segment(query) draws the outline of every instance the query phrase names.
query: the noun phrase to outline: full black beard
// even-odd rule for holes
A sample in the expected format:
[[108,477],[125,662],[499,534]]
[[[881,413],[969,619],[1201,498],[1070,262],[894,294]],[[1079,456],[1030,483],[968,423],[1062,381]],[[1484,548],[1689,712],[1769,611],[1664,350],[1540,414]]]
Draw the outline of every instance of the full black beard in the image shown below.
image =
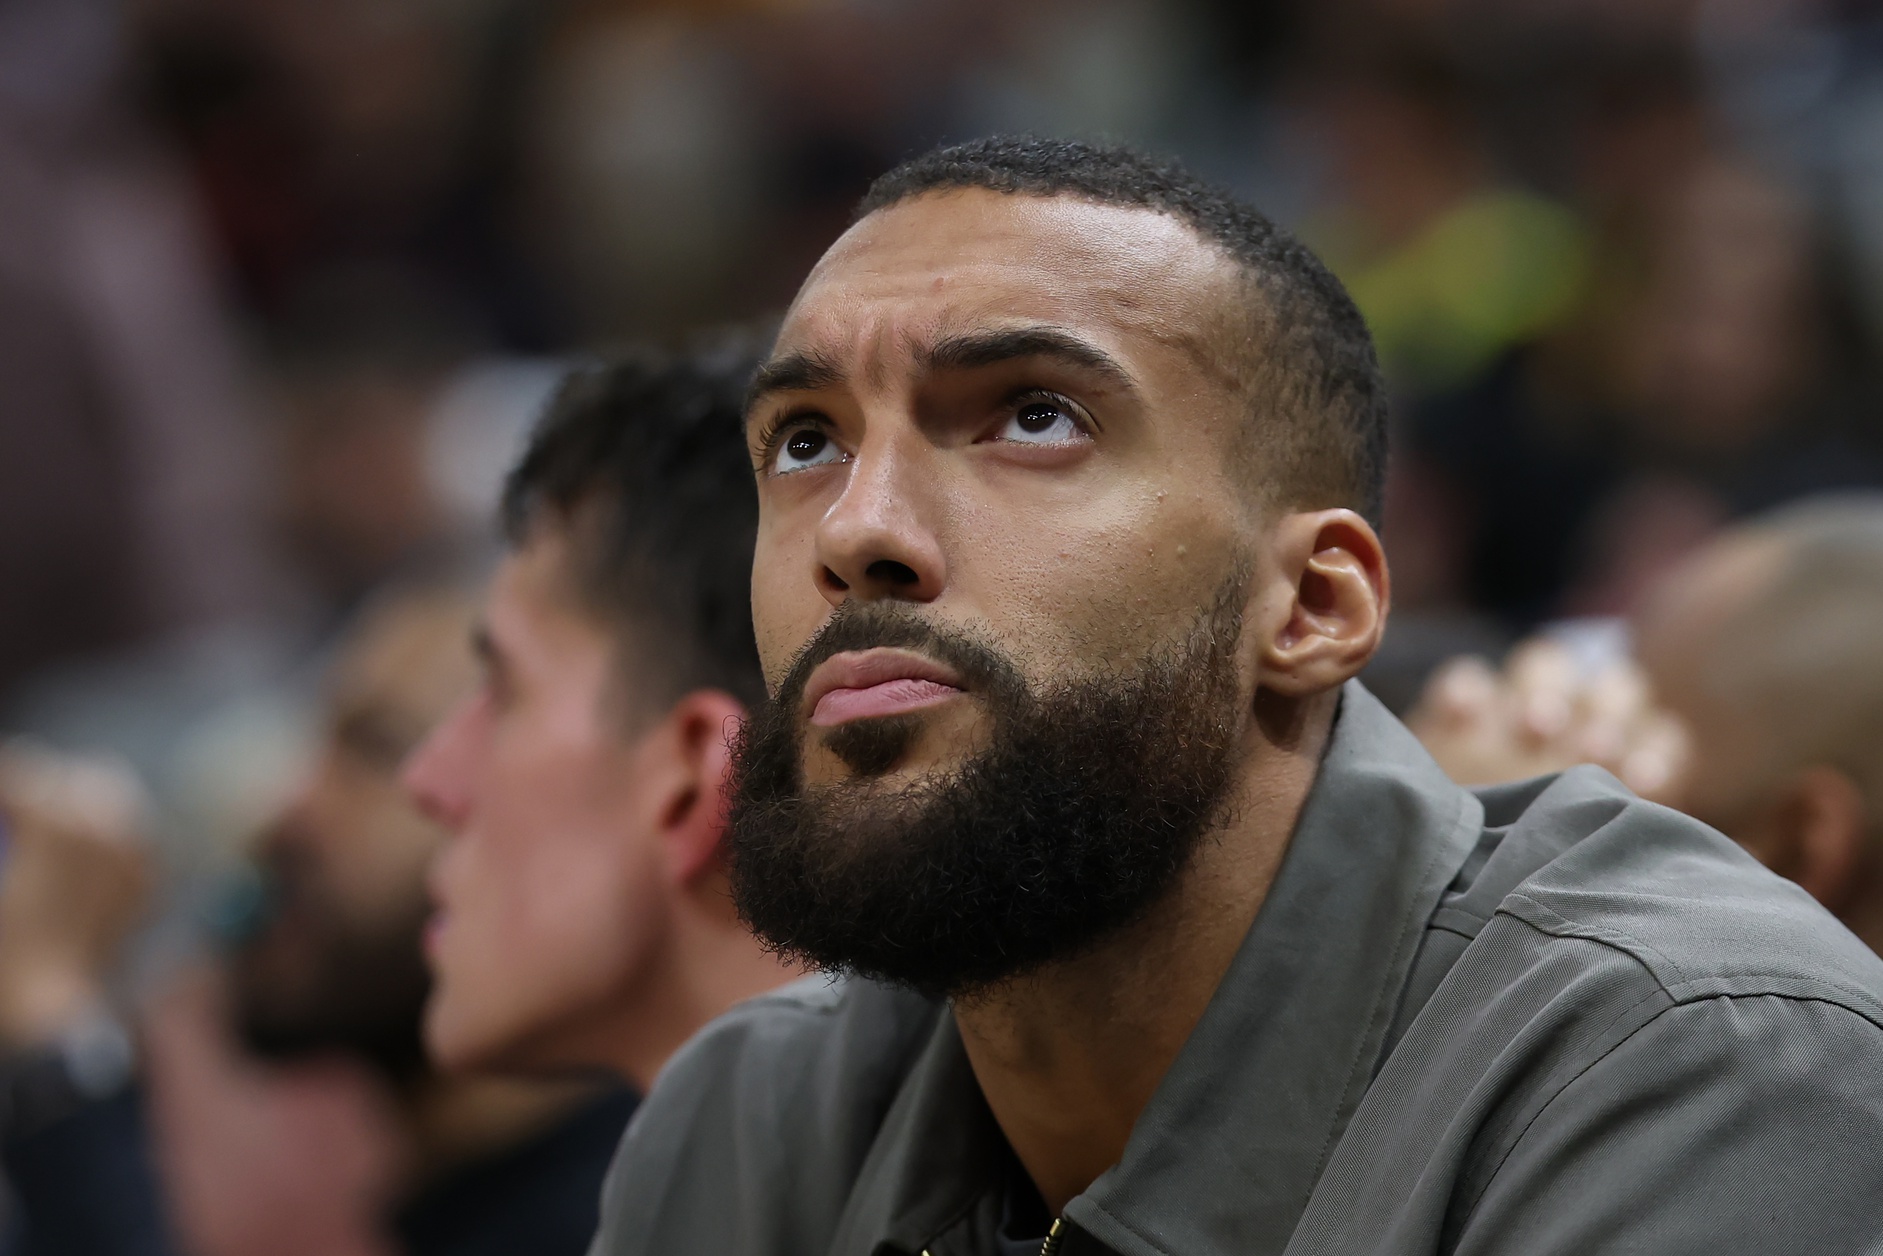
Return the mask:
[[[797,658],[775,697],[755,713],[739,738],[728,836],[734,897],[743,919],[777,953],[827,971],[848,971],[944,998],[973,994],[1083,951],[1140,918],[1169,890],[1222,810],[1242,715],[1235,657],[1243,582],[1236,580],[1182,640],[1126,671],[1083,677],[1035,694],[1016,667],[989,644],[957,630],[937,628],[905,604],[847,602]],[[808,674],[832,654],[874,646],[910,647],[953,666],[992,717],[990,743],[952,772],[897,788],[880,781],[920,733],[920,715],[848,722],[825,734],[825,743],[856,775],[839,784],[807,788],[803,779],[800,706]]]

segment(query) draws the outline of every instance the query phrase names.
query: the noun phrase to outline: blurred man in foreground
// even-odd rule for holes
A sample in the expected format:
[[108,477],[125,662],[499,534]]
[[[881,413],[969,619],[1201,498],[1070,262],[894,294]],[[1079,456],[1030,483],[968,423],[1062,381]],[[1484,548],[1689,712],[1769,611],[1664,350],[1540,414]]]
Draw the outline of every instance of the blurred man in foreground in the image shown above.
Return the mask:
[[1548,642],[1529,645],[1501,672],[1464,660],[1435,677],[1413,722],[1444,767],[1473,784],[1516,779],[1583,761],[1602,763],[1646,794],[1720,828],[1774,870],[1799,883],[1871,946],[1883,951],[1883,567],[1883,496],[1850,496],[1803,503],[1728,530],[1680,567],[1641,608],[1633,623],[1634,657],[1589,670]]
[[1389,584],[1377,533],[1386,403],[1366,328],[1337,282],[1287,234],[1226,194],[1132,152],[1064,142],[991,139],[925,155],[882,177],[798,293],[747,407],[761,505],[752,608],[772,695],[747,725],[729,831],[737,901],[764,938],[813,964],[870,978],[751,1000],[688,1044],[650,1094],[611,1170],[598,1249],[606,1253],[998,1254],[1707,1252],[1866,1250],[1883,1236],[1883,965],[1808,899],[1700,824],[1642,802],[1595,770],[1477,797],[1454,785],[1354,677],[1378,648]]
[[429,984],[420,945],[428,908],[424,876],[443,834],[411,807],[400,786],[399,766],[424,732],[473,682],[459,645],[471,621],[470,607],[454,595],[396,600],[363,624],[332,685],[327,742],[306,786],[264,840],[261,859],[274,898],[258,932],[237,951],[230,993],[244,1041],[262,1058],[290,1061],[336,1055],[366,1063],[391,1100],[394,1174],[384,1187],[394,1249],[413,1254],[582,1251],[594,1210],[588,1194],[633,1104],[624,1093],[442,1076],[427,1064],[421,1040]]
[[[382,600],[357,627],[331,678],[325,739],[304,784],[265,836],[259,856],[273,892],[256,930],[232,955],[226,982],[193,983],[161,1000],[143,1027],[144,1079],[154,1131],[147,1146],[135,1092],[88,1093],[81,1074],[62,1089],[37,1080],[30,1126],[9,1128],[8,1164],[24,1206],[27,1252],[103,1256],[182,1251],[197,1256],[455,1256],[483,1252],[580,1253],[592,1231],[599,1178],[632,1104],[624,1094],[442,1078],[425,1066],[419,1030],[428,985],[420,953],[425,871],[439,833],[413,811],[399,789],[396,767],[422,730],[469,686],[469,669],[458,647],[471,614],[456,594],[410,594]],[[0,982],[0,1035],[17,1049],[65,1040],[104,1007],[103,975],[128,917],[120,902],[128,871],[103,857],[127,844],[70,805],[57,829],[46,808],[8,803],[23,820],[0,900],[0,943],[12,943]]]
[[732,1004],[778,985],[793,973],[760,947],[733,910],[722,849],[728,742],[763,689],[751,628],[748,587],[756,508],[739,417],[750,358],[664,359],[651,353],[573,376],[552,405],[505,490],[504,519],[512,548],[496,574],[474,639],[482,682],[430,735],[405,769],[406,784],[424,810],[452,833],[431,877],[436,905],[427,948],[438,981],[426,1020],[433,1057],[448,1068],[531,1073],[605,1067],[645,1088],[679,1044]]

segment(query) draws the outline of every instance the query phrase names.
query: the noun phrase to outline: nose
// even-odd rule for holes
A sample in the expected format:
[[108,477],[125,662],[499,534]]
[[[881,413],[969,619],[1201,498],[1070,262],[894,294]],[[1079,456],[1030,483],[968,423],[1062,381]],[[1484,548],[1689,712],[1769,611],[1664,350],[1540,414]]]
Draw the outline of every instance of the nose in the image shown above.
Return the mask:
[[932,522],[931,499],[924,486],[934,478],[919,449],[909,448],[921,439],[914,432],[901,439],[883,439],[858,450],[842,492],[820,521],[816,541],[819,591],[834,608],[849,598],[931,601],[939,596],[948,578],[944,551]]
[[463,827],[469,815],[473,776],[472,734],[485,699],[479,695],[467,698],[441,720],[407,758],[401,770],[401,785],[421,813],[453,834]]

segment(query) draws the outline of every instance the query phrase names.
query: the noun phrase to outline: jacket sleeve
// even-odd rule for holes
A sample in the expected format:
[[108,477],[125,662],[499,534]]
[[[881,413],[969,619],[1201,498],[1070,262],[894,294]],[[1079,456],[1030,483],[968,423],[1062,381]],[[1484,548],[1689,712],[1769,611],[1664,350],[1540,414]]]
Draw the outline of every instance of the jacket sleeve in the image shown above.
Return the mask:
[[1836,1002],[1768,995],[1705,998],[1672,1006],[1575,1076],[1522,1129],[1475,1199],[1453,1200],[1461,1215],[1450,1249],[1460,1256],[1591,1256],[1604,1252],[1736,1256],[1883,1251],[1883,1029]]

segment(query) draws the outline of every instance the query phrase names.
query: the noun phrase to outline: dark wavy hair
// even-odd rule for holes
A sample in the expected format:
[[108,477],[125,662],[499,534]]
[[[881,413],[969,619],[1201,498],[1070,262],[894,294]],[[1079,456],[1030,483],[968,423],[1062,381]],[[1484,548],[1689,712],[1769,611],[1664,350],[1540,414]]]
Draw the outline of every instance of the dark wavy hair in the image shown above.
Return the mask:
[[712,352],[675,354],[648,348],[572,373],[553,400],[504,486],[502,522],[511,544],[522,544],[546,523],[562,529],[570,544],[572,587],[583,605],[616,634],[637,694],[647,701],[671,701],[696,688],[721,688],[750,706],[765,693],[750,617],[750,577],[758,510],[753,472],[743,432],[742,403],[759,345],[743,343]]

